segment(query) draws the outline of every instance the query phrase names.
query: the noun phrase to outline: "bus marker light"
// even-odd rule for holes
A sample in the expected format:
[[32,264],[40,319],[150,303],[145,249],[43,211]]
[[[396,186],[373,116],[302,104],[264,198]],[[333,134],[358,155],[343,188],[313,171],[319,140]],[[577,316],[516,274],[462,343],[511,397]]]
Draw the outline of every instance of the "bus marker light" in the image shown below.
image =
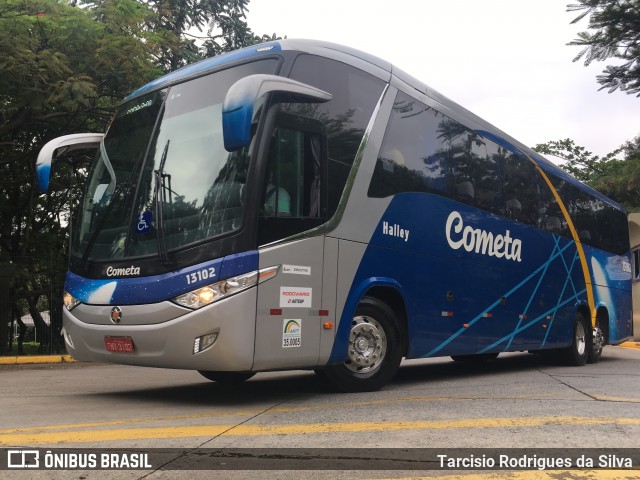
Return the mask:
[[469,328],[469,324],[465,324],[467,323],[463,324],[463,327],[466,328],[464,329]]
[[270,315],[277,316],[279,316],[283,314],[283,313],[282,309],[277,309],[273,308],[275,309],[270,309]]
[[333,329],[334,325],[332,322],[324,322],[323,324],[323,328],[326,330],[328,330]]
[[546,326],[548,325],[544,324],[541,326],[545,329],[548,327]]
[[523,320],[527,318],[527,315],[526,314],[523,314],[519,315],[519,317],[522,321]]
[[279,266],[275,266],[256,271],[254,271],[214,283],[180,295],[171,300],[180,305],[194,310],[245,290],[276,276],[279,270]]
[[488,312],[484,313],[483,313],[482,317],[485,318],[492,318],[492,313]]
[[442,311],[442,316],[445,317],[452,317],[454,316],[454,312],[448,311]]
[[329,316],[329,310],[319,310],[318,313],[319,316]]

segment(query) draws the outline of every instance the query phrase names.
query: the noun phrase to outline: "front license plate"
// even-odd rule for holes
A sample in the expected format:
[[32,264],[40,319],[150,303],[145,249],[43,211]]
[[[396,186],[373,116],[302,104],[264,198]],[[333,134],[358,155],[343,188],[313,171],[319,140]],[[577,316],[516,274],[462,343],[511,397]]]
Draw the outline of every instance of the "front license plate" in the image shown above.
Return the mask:
[[131,337],[108,337],[108,336],[104,338],[107,351],[115,353],[130,353],[135,351],[133,341]]

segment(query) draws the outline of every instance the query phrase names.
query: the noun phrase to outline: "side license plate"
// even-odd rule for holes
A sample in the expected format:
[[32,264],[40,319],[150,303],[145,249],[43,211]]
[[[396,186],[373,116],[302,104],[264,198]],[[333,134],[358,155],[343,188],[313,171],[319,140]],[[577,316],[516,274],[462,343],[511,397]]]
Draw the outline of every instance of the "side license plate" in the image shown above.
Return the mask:
[[134,352],[135,348],[131,337],[110,337],[108,336],[104,338],[107,351],[115,353],[129,353]]

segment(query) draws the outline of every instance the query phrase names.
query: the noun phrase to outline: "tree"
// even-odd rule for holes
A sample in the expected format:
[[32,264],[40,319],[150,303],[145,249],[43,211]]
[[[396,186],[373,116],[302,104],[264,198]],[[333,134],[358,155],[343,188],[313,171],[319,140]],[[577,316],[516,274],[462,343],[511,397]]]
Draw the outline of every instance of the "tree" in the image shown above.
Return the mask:
[[640,96],[640,2],[636,0],[578,0],[580,3],[568,5],[568,11],[581,12],[571,23],[576,23],[589,15],[589,23],[588,28],[594,32],[580,32],[577,39],[568,44],[584,47],[573,61],[584,59],[584,64],[588,65],[595,61],[604,61],[611,58],[619,59],[622,63],[606,66],[602,74],[597,76],[597,80],[602,89],[608,88],[610,93],[618,89],[627,93]]
[[[139,2],[154,13],[148,17],[145,26],[147,31],[151,33],[154,40],[161,47],[156,57],[156,63],[166,73],[198,60],[278,37],[274,35],[270,37],[266,35],[256,36],[247,25],[246,16],[249,0],[139,0]],[[112,0],[99,0],[84,3],[92,8],[96,8]]]
[[[79,184],[75,180],[81,179],[82,164],[68,163],[59,169],[68,175],[54,177],[50,195],[38,196],[34,183],[34,166],[38,151],[47,140],[66,133],[103,130],[120,98],[145,79],[150,80],[160,73],[147,52],[154,49],[142,27],[149,12],[133,0],[113,0],[103,11],[101,22],[96,22],[89,11],[55,0],[4,0],[0,9],[0,102],[0,277],[0,353],[6,350],[8,337],[7,327],[13,308],[21,298],[31,311],[37,328],[45,328],[38,311],[39,298],[61,295],[62,276],[58,263],[66,264],[67,213],[78,197]],[[51,312],[59,331],[60,314]],[[47,338],[40,331],[39,338]]]
[[540,153],[556,157],[566,162],[560,166],[576,178],[608,196],[622,205],[630,211],[640,210],[640,135],[607,155],[600,157],[588,151],[584,147],[576,145],[574,141],[570,139],[559,140],[536,145],[533,149]]
[[[38,317],[43,302],[50,305],[53,331],[60,332],[62,314],[61,297],[67,261],[69,214],[77,204],[89,157],[85,151],[57,163],[47,196],[39,196],[35,184],[35,160],[40,149],[48,140],[65,134],[92,131],[104,131],[117,106],[127,94],[166,71],[200,58],[204,55],[255,43],[263,38],[253,34],[244,20],[248,0],[97,0],[89,3],[78,0],[1,0],[0,5],[0,164],[0,355],[6,353],[10,344],[8,324],[29,309],[39,329],[45,327]],[[205,27],[209,29],[199,45],[190,31]],[[53,343],[60,337],[54,334]]]

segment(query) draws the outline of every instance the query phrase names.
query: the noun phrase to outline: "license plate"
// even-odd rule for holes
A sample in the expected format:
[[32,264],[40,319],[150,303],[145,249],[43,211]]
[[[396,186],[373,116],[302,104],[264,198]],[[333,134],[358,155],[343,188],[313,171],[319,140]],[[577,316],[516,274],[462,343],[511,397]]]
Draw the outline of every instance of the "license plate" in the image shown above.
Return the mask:
[[120,353],[129,353],[134,352],[134,346],[133,341],[131,337],[105,337],[105,344],[107,352]]

